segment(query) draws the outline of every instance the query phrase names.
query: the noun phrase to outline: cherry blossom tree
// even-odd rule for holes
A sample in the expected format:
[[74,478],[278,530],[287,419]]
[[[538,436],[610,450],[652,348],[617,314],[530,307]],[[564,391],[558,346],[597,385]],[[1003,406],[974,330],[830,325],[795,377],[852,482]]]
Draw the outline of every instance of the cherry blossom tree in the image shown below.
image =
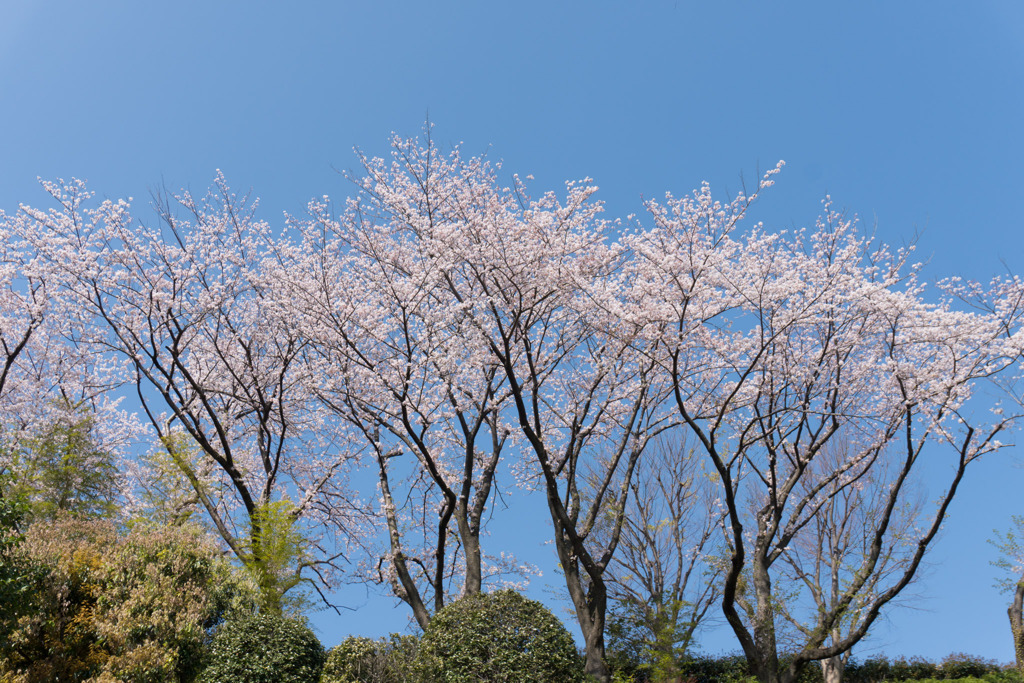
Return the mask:
[[[489,558],[480,547],[485,517],[494,496],[499,462],[510,434],[500,415],[507,392],[497,363],[480,360],[473,332],[458,324],[446,309],[442,265],[418,240],[417,229],[449,220],[445,206],[410,207],[419,190],[396,185],[410,178],[389,175],[376,161],[365,159],[367,178],[359,182],[360,194],[337,219],[327,201],[311,203],[308,220],[301,223],[305,246],[304,268],[292,282],[319,382],[316,392],[324,407],[360,435],[363,450],[375,466],[386,544],[367,574],[390,585],[395,595],[409,605],[422,629],[451,594],[478,594],[489,574],[522,573],[512,557]],[[409,169],[423,183],[428,203],[438,193],[451,192],[429,164]]]
[[[884,515],[894,474],[892,462],[883,461],[871,468],[854,484],[848,485],[840,479],[831,480],[821,506],[802,532],[795,536],[788,549],[781,557],[776,581],[781,587],[777,594],[787,590],[792,596],[777,601],[780,616],[790,623],[795,633],[791,638],[799,648],[818,624],[804,614],[809,608],[825,614],[835,609],[871,555],[876,521]],[[865,582],[855,593],[852,602],[833,623],[826,644],[837,643],[858,629],[869,605],[906,570],[914,555],[923,517],[921,497],[912,491],[913,481],[904,484],[903,501],[891,512],[884,546]],[[831,441],[810,466],[827,472],[839,469],[851,458],[847,444],[841,441]],[[825,683],[840,683],[851,649],[820,661]],[[801,495],[805,495],[825,477],[813,474],[800,481]]]
[[[36,446],[53,442],[46,437],[68,425],[88,425],[89,438],[95,449],[75,453],[77,464],[86,471],[109,469],[136,432],[135,420],[118,408],[119,400],[111,397],[110,390],[120,382],[117,366],[93,355],[80,341],[91,333],[68,295],[60,272],[37,252],[35,220],[23,209],[12,215],[0,214],[0,394],[0,476],[15,479],[13,486],[36,490],[45,498],[54,498],[43,480],[57,478],[69,483],[68,472],[60,472],[42,457],[35,457]],[[105,480],[105,484],[116,485],[115,477]],[[109,495],[119,495],[111,488]]]
[[0,405],[3,409],[3,438],[9,443],[20,434],[30,433],[41,423],[47,421],[50,412],[78,402],[79,397],[86,389],[82,386],[84,375],[72,373],[74,363],[83,359],[75,357],[67,338],[72,322],[61,291],[59,277],[38,256],[27,234],[31,222],[23,212],[11,216],[0,213],[0,351]]
[[[356,195],[337,212],[325,197],[279,234],[255,217],[256,204],[231,193],[221,177],[205,200],[186,194],[158,205],[162,221],[148,226],[132,218],[128,201],[92,202],[82,183],[45,184],[58,206],[47,212],[27,207],[0,222],[1,405],[38,406],[40,396],[101,397],[105,377],[128,381],[158,440],[161,456],[196,494],[172,503],[174,520],[199,507],[226,546],[258,577],[269,609],[280,609],[285,592],[312,574],[325,586],[351,540],[383,543],[360,572],[374,571],[425,625],[451,594],[480,592],[491,575],[520,572],[514,562],[489,559],[481,539],[505,474],[545,494],[554,545],[585,642],[587,674],[608,682],[604,635],[613,561],[643,512],[637,476],[649,445],[660,436],[692,442],[710,472],[727,531],[721,606],[754,671],[763,682],[791,682],[809,661],[835,661],[864,637],[881,612],[911,582],[971,463],[1002,446],[997,438],[1017,417],[980,410],[976,395],[1014,372],[1024,343],[1021,281],[1009,277],[986,287],[952,280],[926,288],[907,251],[875,246],[828,203],[814,230],[777,233],[738,227],[757,193],[771,185],[781,165],[762,176],[756,192],[718,203],[706,184],[691,196],[647,202],[649,227],[606,220],[589,179],[533,198],[519,177],[503,188],[495,164],[438,150],[428,133],[426,143],[395,139],[391,159],[364,159]],[[923,464],[947,463],[949,476],[935,506],[903,517]],[[806,554],[812,546],[848,547],[844,524],[859,527],[855,569],[834,573],[828,596],[811,577],[835,567],[834,559]],[[354,499],[345,483],[349,469],[367,463],[379,492],[379,509],[368,510]],[[791,622],[797,634],[792,658],[780,665],[780,630]],[[780,600],[787,578],[807,587],[795,601]],[[103,359],[83,376],[68,359]],[[844,517],[842,511],[859,505],[872,519]],[[149,488],[158,497],[168,490],[166,481]]]
[[[387,201],[386,224],[396,215],[402,231],[399,246],[431,262],[425,286],[415,289],[416,296],[430,296],[432,315],[441,317],[450,330],[458,330],[458,367],[477,367],[476,373],[496,367],[508,397],[501,421],[516,433],[515,444],[532,456],[520,462],[521,471],[542,485],[552,522],[555,546],[586,645],[586,671],[600,680],[610,680],[604,657],[604,633],[607,593],[604,574],[616,549],[632,473],[645,447],[668,424],[659,410],[665,396],[665,383],[657,381],[655,361],[636,349],[642,345],[625,330],[616,328],[596,301],[609,295],[604,283],[621,264],[620,254],[607,238],[616,226],[600,218],[602,206],[591,199],[597,189],[585,183],[569,184],[564,202],[551,192],[532,200],[518,179],[511,189],[499,186],[493,167],[481,158],[463,160],[457,150],[445,156],[428,139],[425,145],[398,139],[391,163],[373,159],[367,166],[366,189]],[[603,457],[604,471],[588,487],[582,464]],[[593,533],[607,509],[617,510],[610,534],[600,538]],[[383,219],[376,210],[364,215],[372,223]]]
[[0,348],[3,352],[0,367],[0,398],[4,398],[9,403],[14,384],[19,381],[15,377],[18,370],[16,363],[26,349],[43,322],[48,302],[45,274],[32,270],[30,266],[32,254],[10,218],[0,213]]
[[[907,262],[910,252],[874,247],[828,205],[813,232],[771,234],[757,224],[742,235],[737,228],[755,194],[717,203],[706,185],[691,197],[648,203],[652,226],[624,240],[632,253],[622,316],[645,326],[644,335],[661,339],[660,363],[671,380],[676,411],[717,473],[730,539],[722,601],[723,612],[760,681],[792,681],[805,663],[839,656],[863,638],[883,608],[909,584],[948,511],[970,463],[1000,447],[997,437],[1013,419],[974,408],[978,386],[1014,366],[1021,352],[1019,287],[1005,283],[985,292],[973,285],[958,293],[956,282],[931,296]],[[863,557],[836,599],[804,616],[805,635],[786,666],[780,665],[777,632],[780,616],[773,586],[786,555],[842,495],[865,482],[883,465],[891,474],[866,539]],[[925,460],[948,463],[947,485],[910,540],[898,533],[897,514]],[[900,569],[873,583],[895,545],[913,547]],[[849,444],[846,459],[821,467],[829,444],[841,439]],[[835,639],[835,628],[854,607],[861,609],[859,622]],[[969,293],[990,304],[988,310],[957,305]],[[770,186],[777,168],[764,176],[757,190]]]
[[[219,537],[260,582],[268,610],[280,610],[284,592],[312,572],[324,585],[338,556],[333,544],[324,545],[322,526],[344,529],[351,507],[342,477],[349,450],[322,423],[312,401],[303,353],[304,342],[291,325],[289,302],[274,286],[289,263],[288,246],[253,216],[257,205],[232,194],[219,176],[214,191],[200,201],[186,193],[175,200],[189,218],[179,218],[168,201],[159,205],[162,222],[150,227],[133,221],[127,201],[105,201],[88,208],[89,195],[81,184],[47,186],[60,208],[48,212],[24,209],[35,222],[36,248],[53,268],[59,268],[76,302],[102,332],[89,341],[93,347],[126,360],[130,380],[153,431],[193,489]],[[271,550],[292,546],[281,541],[297,533],[306,538],[306,547],[288,562],[272,556]],[[184,451],[194,448],[216,466],[200,469]]]

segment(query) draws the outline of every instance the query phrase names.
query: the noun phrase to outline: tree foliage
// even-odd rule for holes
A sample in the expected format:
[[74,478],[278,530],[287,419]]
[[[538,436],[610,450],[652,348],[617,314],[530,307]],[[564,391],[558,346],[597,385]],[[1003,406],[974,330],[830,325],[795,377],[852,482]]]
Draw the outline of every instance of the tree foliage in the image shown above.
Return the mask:
[[[648,203],[653,226],[625,239],[635,256],[623,276],[623,317],[661,337],[660,365],[672,383],[672,406],[716,473],[720,498],[727,511],[728,547],[722,610],[758,677],[765,682],[792,681],[806,662],[840,655],[862,639],[883,608],[911,582],[971,463],[1001,447],[998,437],[1016,417],[975,409],[973,399],[992,377],[1017,365],[1021,353],[1019,280],[996,280],[989,288],[950,281],[938,293],[939,303],[931,303],[906,250],[894,252],[859,235],[855,223],[834,211],[828,202],[813,232],[786,234],[737,229],[753,198],[742,194],[728,202],[715,201],[707,185],[691,197]],[[773,589],[783,559],[831,499],[861,485],[882,466],[891,476],[866,539],[865,549],[836,600],[824,609],[809,604],[800,618],[808,633],[785,665],[781,664],[779,600]],[[943,458],[951,465],[943,492],[908,542],[893,516],[914,492],[912,482],[926,460]],[[913,548],[901,567],[879,585],[871,585],[895,545]],[[837,622],[863,597],[862,620],[837,640],[829,641]],[[839,440],[850,446],[846,459],[823,467],[828,445]],[[746,583],[750,609],[742,607],[741,581]],[[772,171],[761,180],[759,192],[772,184]]]
[[116,463],[115,455],[100,442],[95,432],[96,418],[88,409],[81,407],[52,412],[53,418],[35,434],[27,435],[15,444],[9,464],[10,477],[3,496],[25,500],[30,519],[51,520],[62,514],[89,518],[114,516],[122,502],[122,478]]
[[301,571],[306,563],[307,543],[297,525],[294,505],[287,498],[260,506],[251,517],[250,543],[243,561],[259,587],[263,606],[279,614],[287,613],[300,614],[305,603],[302,592],[293,590],[304,582]]
[[13,634],[17,628],[19,619],[32,613],[35,608],[36,587],[44,570],[42,566],[26,557],[20,550],[24,537],[24,530],[26,525],[27,507],[23,501],[0,496],[0,658],[7,660],[12,653]]
[[[160,202],[158,220],[150,225],[135,221],[128,202],[104,202],[90,207],[90,194],[81,183],[46,185],[60,209],[48,212],[24,208],[39,259],[60,275],[69,299],[79,308],[92,333],[81,343],[122,367],[124,381],[132,384],[149,425],[166,448],[178,447],[185,437],[211,467],[182,468],[211,527],[242,562],[260,538],[248,534],[260,509],[297,491],[293,516],[318,519],[321,536],[342,525],[351,509],[343,477],[350,452],[332,434],[312,400],[305,344],[291,320],[290,295],[275,289],[288,265],[288,243],[275,241],[268,225],[254,218],[255,205],[231,192],[220,177],[213,191],[198,199],[187,193]],[[317,564],[316,579],[330,572],[338,553],[319,546],[307,564]],[[271,610],[279,610],[286,584],[264,594]],[[183,456],[173,461],[180,467],[190,459]]]
[[641,669],[654,681],[671,681],[679,676],[678,663],[686,657],[696,642],[696,635],[720,596],[721,571],[718,544],[721,537],[722,512],[712,498],[712,483],[687,445],[660,438],[645,454],[629,487],[630,493],[620,533],[619,548],[608,569],[609,596],[608,639],[609,659],[617,659],[628,667]]

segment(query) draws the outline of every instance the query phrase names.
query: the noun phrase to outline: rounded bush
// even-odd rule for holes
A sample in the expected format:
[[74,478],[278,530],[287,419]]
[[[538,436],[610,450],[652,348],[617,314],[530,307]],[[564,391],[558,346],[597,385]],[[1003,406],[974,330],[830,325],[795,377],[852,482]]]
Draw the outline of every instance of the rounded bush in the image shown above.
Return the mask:
[[373,640],[358,636],[350,636],[328,652],[320,683],[409,683],[416,680],[415,659],[419,644],[418,636],[393,633],[386,639]]
[[561,683],[583,681],[583,666],[570,635],[560,621],[540,603],[527,599],[510,589],[492,593],[483,593],[467,597],[440,610],[432,619],[422,637],[416,666],[425,681],[460,683],[471,680],[482,683],[522,681]]
[[312,631],[301,621],[268,614],[257,614],[235,621],[228,621],[217,630],[212,643],[207,667],[200,678],[203,683],[311,683],[318,680],[325,661],[324,649]]
[[981,678],[988,674],[994,674],[1000,672],[1000,668],[997,662],[959,652],[950,654],[941,661],[940,668],[944,679],[960,679],[972,677]]
[[356,683],[368,678],[380,654],[380,643],[369,638],[357,636],[350,636],[328,652],[320,683]]

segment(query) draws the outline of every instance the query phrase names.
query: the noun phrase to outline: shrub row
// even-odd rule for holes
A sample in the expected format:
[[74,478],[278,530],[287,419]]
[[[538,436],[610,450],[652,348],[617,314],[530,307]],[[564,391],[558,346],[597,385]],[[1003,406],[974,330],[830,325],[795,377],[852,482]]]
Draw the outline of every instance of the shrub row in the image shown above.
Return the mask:
[[[997,662],[961,653],[953,653],[937,663],[918,657],[889,659],[881,656],[859,661],[852,658],[846,665],[843,676],[844,683],[894,683],[900,681],[945,681],[956,680],[962,683],[1024,683],[1024,679],[1015,669],[1002,667]],[[744,682],[752,680],[752,673],[743,655],[728,655],[717,657],[700,656],[685,659],[679,663],[681,679],[690,683],[721,683]],[[652,683],[652,680],[642,666],[624,666],[620,663],[617,673],[618,680],[636,683]],[[823,683],[824,679],[819,664],[811,663],[802,669],[797,683]]]
[[[202,683],[305,683],[316,680],[315,672],[322,671],[319,683],[453,683],[473,680],[483,683],[530,681],[538,683],[579,683],[584,680],[581,661],[565,628],[544,607],[509,590],[466,598],[439,612],[421,639],[415,636],[392,634],[389,639],[373,640],[353,635],[331,650],[324,663],[323,649],[310,631],[290,620],[258,618],[241,625],[223,628],[214,642],[212,661],[201,679]],[[1024,683],[1023,676],[992,661],[956,652],[937,663],[921,658],[871,658],[861,662],[851,660],[844,669],[844,683],[866,683],[956,681],[963,683]],[[718,657],[693,657],[680,662],[681,679],[690,683],[748,683],[754,679],[744,657],[737,655]],[[814,663],[803,668],[798,683],[823,683],[821,668]],[[616,671],[615,681],[652,682],[639,668],[631,672]],[[261,658],[254,658],[255,651],[265,653]]]
[[[545,607],[510,590],[477,595],[455,602],[436,614],[422,637],[393,635],[385,641],[351,637],[327,653],[303,621],[256,612],[252,587],[238,577],[197,528],[149,528],[140,526],[123,536],[110,522],[67,518],[31,527],[22,535],[11,522],[19,511],[0,507],[0,566],[0,681],[24,683],[64,680],[228,683],[422,683],[531,681],[576,683],[583,680],[582,662],[565,627]],[[955,653],[938,663],[918,658],[875,658],[847,663],[843,678],[848,683],[948,680],[1024,683],[1015,671],[1002,669],[996,662]],[[724,683],[749,680],[751,673],[743,656],[689,658],[679,663],[680,678],[691,683]],[[638,663],[612,657],[617,681],[649,682],[650,674]],[[798,683],[821,683],[821,669],[814,663],[804,668]]]
[[871,683],[878,681],[964,680],[969,678],[1014,681],[1020,680],[1017,672],[1004,670],[997,662],[961,653],[955,653],[948,656],[938,663],[917,657],[888,659],[881,657],[869,658],[862,662],[854,660],[847,665],[843,679],[849,683]]
[[116,683],[396,683],[475,681],[486,682],[527,681],[569,683],[582,682],[582,663],[567,629],[543,605],[506,590],[461,599],[437,613],[422,637],[393,635],[383,642],[351,637],[328,654],[304,621],[258,610],[252,583],[240,578],[196,527],[136,528],[124,536],[108,521],[65,518],[46,525],[31,525],[26,533],[0,531],[0,683],[46,683],[59,680]]

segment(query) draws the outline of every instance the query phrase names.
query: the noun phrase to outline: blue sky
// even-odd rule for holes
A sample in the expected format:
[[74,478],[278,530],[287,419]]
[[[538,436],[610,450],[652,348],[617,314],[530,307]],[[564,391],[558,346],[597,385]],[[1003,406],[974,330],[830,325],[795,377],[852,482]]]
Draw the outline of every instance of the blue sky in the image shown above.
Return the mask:
[[[101,196],[147,198],[152,187],[204,189],[222,168],[232,186],[262,196],[263,217],[278,222],[283,211],[300,212],[309,198],[350,192],[338,171],[356,166],[352,148],[382,155],[392,132],[415,137],[429,115],[436,139],[504,160],[505,171],[535,175],[540,188],[558,188],[565,179],[594,177],[612,216],[640,212],[640,197],[687,192],[705,179],[724,191],[784,158],[788,166],[755,212],[772,229],[811,225],[826,192],[890,243],[903,244],[916,236],[931,279],[953,274],[984,279],[1004,271],[1024,272],[1020,195],[1024,186],[1024,4],[1016,2],[783,3],[727,2],[397,2],[92,2],[9,0],[0,5],[0,209],[46,202],[35,178],[84,177]],[[991,587],[996,577],[986,539],[1024,509],[1022,451],[1009,448],[971,471],[925,574],[913,588],[920,609],[897,608],[876,628],[871,643],[857,651],[939,657],[960,650],[1009,662],[1012,652],[1003,596]],[[406,627],[406,612],[357,592],[344,595],[359,612],[315,618],[324,643],[332,644],[351,631],[373,635]],[[520,553],[548,568],[554,560],[540,517],[535,538],[523,533]],[[707,651],[735,650],[731,634],[720,630],[704,638]],[[556,590],[559,580],[549,569],[544,578]],[[532,593],[551,599],[540,583]]]

